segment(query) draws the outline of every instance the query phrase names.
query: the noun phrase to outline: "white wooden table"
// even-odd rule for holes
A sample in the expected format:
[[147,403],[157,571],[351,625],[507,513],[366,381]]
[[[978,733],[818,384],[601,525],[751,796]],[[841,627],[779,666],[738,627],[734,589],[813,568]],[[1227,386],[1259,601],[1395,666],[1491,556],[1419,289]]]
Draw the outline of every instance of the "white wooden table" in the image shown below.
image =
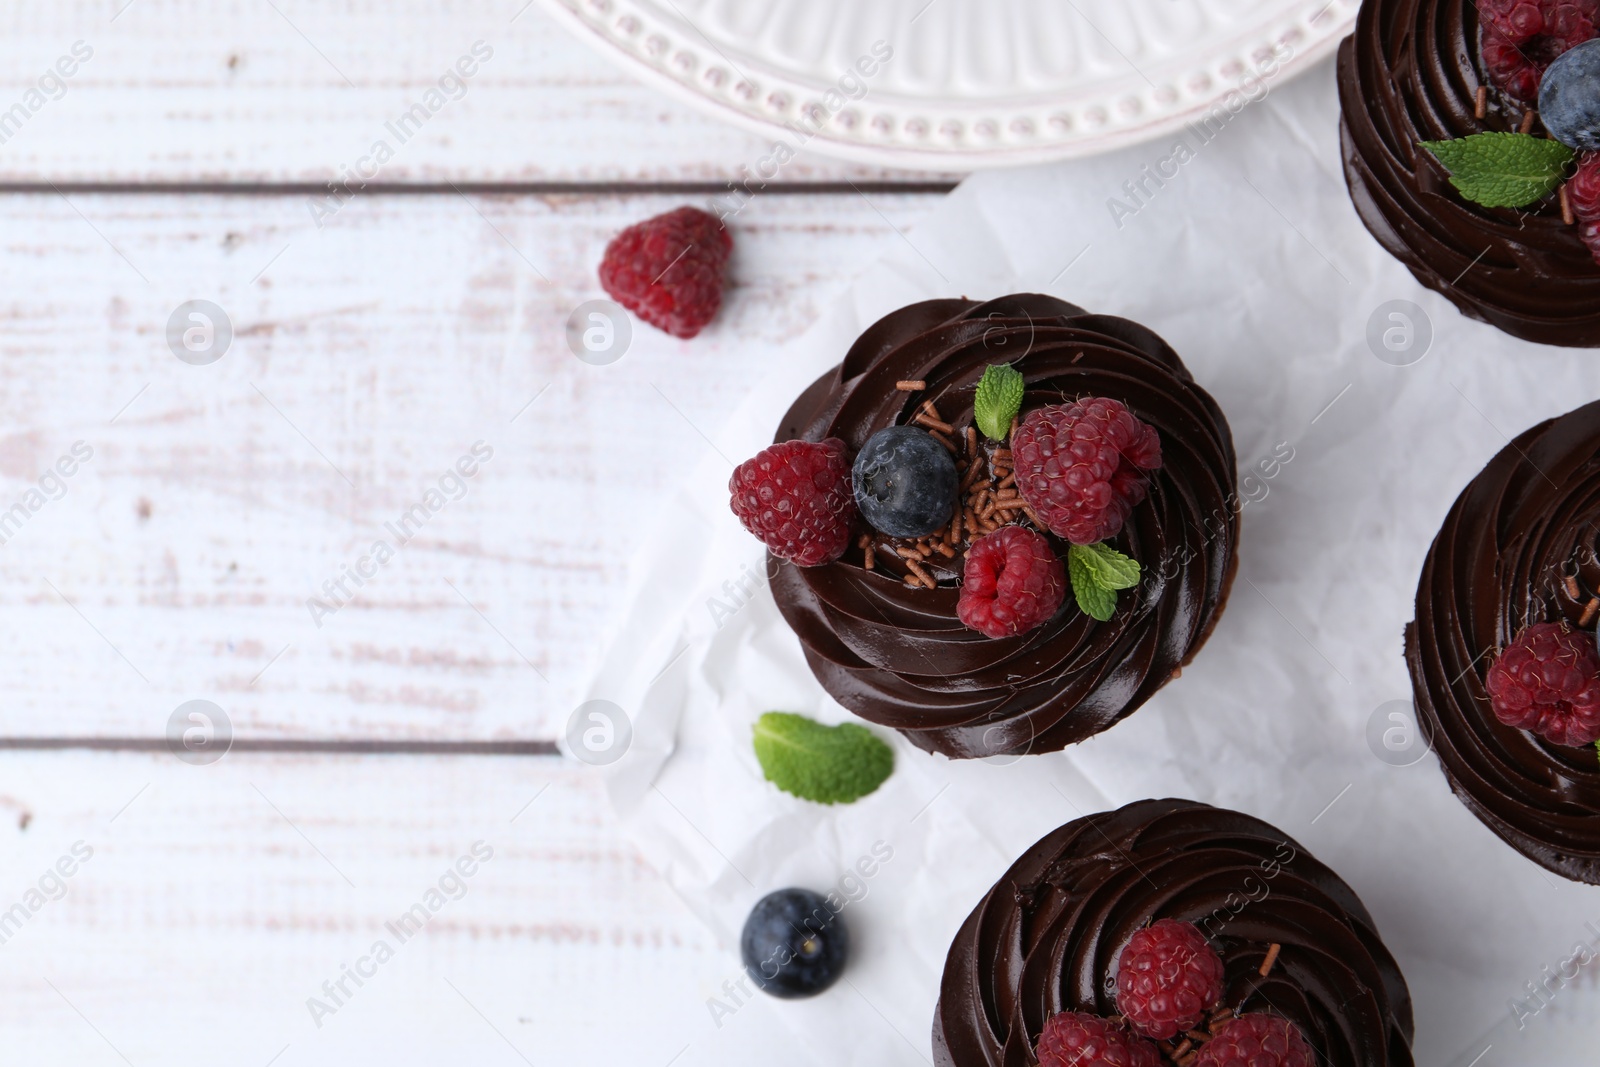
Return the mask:
[[[703,203],[767,147],[639,87],[519,0],[18,0],[0,16],[0,208],[4,213],[0,407],[0,629],[8,668],[0,730],[0,1063],[176,1064],[724,1062],[705,1002],[737,968],[615,832],[594,771],[553,754],[552,742],[581,698],[654,511],[721,417],[825,304],[934,205],[951,182],[801,157],[737,218],[733,284],[718,322],[692,343],[641,328],[623,360],[601,368],[574,359],[562,332],[571,308],[600,294],[594,273],[605,240],[624,225],[685,202]],[[307,606],[481,440],[494,455],[343,608],[315,624]],[[311,204],[480,40],[493,54],[337,215],[317,224]],[[163,740],[173,709],[194,698],[216,702],[232,721],[234,750],[206,767],[179,762]],[[217,363],[182,363],[167,346],[168,316],[191,298],[221,306],[235,338]],[[389,928],[447,877],[425,929],[402,943]],[[78,442],[93,455],[64,479],[46,475]]]

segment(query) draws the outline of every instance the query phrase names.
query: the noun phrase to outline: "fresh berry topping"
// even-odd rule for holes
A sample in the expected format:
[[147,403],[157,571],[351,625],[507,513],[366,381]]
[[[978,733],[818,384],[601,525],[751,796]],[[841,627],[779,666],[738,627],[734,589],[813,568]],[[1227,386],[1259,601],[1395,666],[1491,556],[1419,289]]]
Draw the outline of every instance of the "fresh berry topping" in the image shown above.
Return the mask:
[[893,426],[877,432],[869,438],[857,456],[853,468],[853,492],[862,515],[871,526],[892,538],[915,538],[926,536],[950,523],[960,481],[950,452],[924,429],[910,426]]
[[1490,666],[1485,682],[1496,718],[1505,725],[1534,732],[1555,744],[1581,747],[1600,739],[1600,652],[1593,641],[1559,623],[1541,623],[1527,626]]
[[1571,204],[1580,218],[1600,219],[1600,152],[1583,154],[1579,158],[1577,170],[1567,186]]
[[1600,152],[1581,154],[1575,175],[1567,184],[1568,197],[1578,224],[1579,234],[1596,261],[1600,264]]
[[1111,538],[1119,532],[1134,506],[1144,499],[1147,489],[1144,473],[1162,466],[1160,439],[1156,431],[1133,415],[1120,401],[1103,398],[1086,398],[1071,404],[1046,406],[1028,413],[1013,436],[1013,455],[1021,494],[1048,530],[1075,544],[1087,545]]
[[1600,38],[1576,45],[1552,63],[1543,78],[1538,100],[1540,119],[1551,136],[1575,149],[1586,151],[1600,150]]
[[856,510],[850,491],[850,470],[843,441],[831,437],[819,443],[796,440],[773,445],[738,466],[730,479],[731,508],[742,524],[776,556],[803,566],[815,566],[834,561],[846,551]]
[[832,985],[844,969],[849,949],[849,936],[842,915],[830,908],[824,896],[808,889],[792,888],[773,891],[758,902],[746,920],[741,937],[741,954],[744,968],[756,986],[772,996],[789,999],[816,995]]
[[1116,1005],[1136,1031],[1155,1040],[1165,1040],[1195,1027],[1223,998],[1225,975],[1223,962],[1197,927],[1190,923],[1163,919],[1135,932],[1119,957]]
[[1040,1067],[1161,1067],[1161,1054],[1156,1046],[1112,1021],[1090,1014],[1075,1012],[1061,1012],[1046,1021],[1035,1050]]
[[1591,253],[1597,264],[1600,264],[1600,218],[1589,221],[1580,221],[1578,225],[1580,238]]
[[732,247],[732,238],[717,218],[696,208],[683,207],[626,228],[607,245],[599,270],[601,285],[612,298],[650,324],[678,338],[693,338],[709,323],[721,306],[724,268]]
[[1520,102],[1532,105],[1539,100],[1542,77],[1554,61],[1569,50],[1596,36],[1596,25],[1600,23],[1600,0],[1481,0],[1477,5],[1480,22],[1480,44],[1485,68],[1494,83]]
[[1044,536],[1022,526],[1007,525],[982,537],[969,548],[956,615],[965,626],[996,639],[1019,635],[1052,618],[1064,600],[1067,582],[1065,567]]
[[1224,1024],[1214,1038],[1202,1046],[1192,1067],[1315,1067],[1314,1055],[1298,1026],[1288,1020],[1265,1014],[1246,1014]]

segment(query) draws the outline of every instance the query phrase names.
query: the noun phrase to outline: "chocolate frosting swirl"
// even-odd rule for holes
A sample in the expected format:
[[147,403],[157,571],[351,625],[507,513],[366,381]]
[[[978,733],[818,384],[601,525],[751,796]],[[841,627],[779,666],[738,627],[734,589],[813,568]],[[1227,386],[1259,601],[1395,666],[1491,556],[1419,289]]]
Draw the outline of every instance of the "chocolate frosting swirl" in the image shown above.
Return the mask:
[[[901,730],[918,746],[956,758],[1053,751],[1103,730],[1135,710],[1193,657],[1215,624],[1235,572],[1238,523],[1235,455],[1228,426],[1217,404],[1196,385],[1175,352],[1150,330],[1120,318],[1092,314],[1052,297],[1022,293],[982,303],[949,299],[914,304],[888,315],[864,332],[841,363],[804,392],[783,419],[776,440],[842,438],[853,452],[883,427],[905,422],[924,397],[956,428],[972,424],[975,389],[989,363],[1011,362],[1026,378],[1024,410],[1088,394],[1119,399],[1160,434],[1164,464],[1114,544],[1141,563],[1145,579],[1140,588],[1122,593],[1113,620],[1099,624],[1079,610],[1070,594],[1054,618],[1027,633],[997,641],[965,628],[956,617],[960,556],[936,589],[908,588],[894,573],[865,569],[858,551],[823,567],[803,568],[769,559],[777,607],[796,632],[818,681],[842,705],[871,722]],[[917,395],[895,390],[900,380],[925,380],[928,388]],[[1063,560],[1068,545],[1051,538]]]
[[[1038,1062],[1032,1050],[1047,1018],[1064,1010],[1115,1016],[1115,963],[1131,934],[1154,919],[1168,918],[1195,923],[1221,956],[1227,973],[1224,1005],[1244,1012],[1269,1012],[1293,1021],[1316,1051],[1319,1067],[1410,1067],[1413,1020],[1407,985],[1367,911],[1350,887],[1273,826],[1249,816],[1187,800],[1140,801],[1118,810],[1077,819],[1051,832],[1029,849],[992,888],[961,926],[947,957],[934,1024],[934,1058],[939,1067],[1030,1067]],[[1272,944],[1282,951],[1265,979],[1258,973]]]
[[[1516,131],[1526,107],[1496,88],[1481,66],[1477,9],[1472,0],[1365,0],[1353,35],[1341,44],[1338,66],[1343,152],[1349,193],[1361,218],[1374,237],[1424,284],[1452,300],[1464,313],[1526,340],[1573,347],[1600,347],[1600,266],[1579,239],[1577,227],[1565,224],[1555,196],[1522,210],[1485,208],[1465,199],[1449,184],[1447,171],[1417,142],[1458,138],[1482,131]],[[1485,120],[1475,119],[1478,86],[1488,86],[1490,103]]]
[[1600,516],[1600,401],[1533,427],[1508,444],[1460,494],[1429,550],[1417,589],[1415,621],[1406,627],[1405,647],[1422,733],[1428,739],[1455,793],[1477,817],[1520,852],[1550,870],[1579,881],[1600,885],[1600,762],[1593,747],[1556,746],[1529,732],[1502,725],[1495,717],[1483,682],[1495,649],[1506,646],[1526,624],[1565,620],[1576,628],[1590,599],[1600,592],[1600,561],[1596,555],[1597,520]]

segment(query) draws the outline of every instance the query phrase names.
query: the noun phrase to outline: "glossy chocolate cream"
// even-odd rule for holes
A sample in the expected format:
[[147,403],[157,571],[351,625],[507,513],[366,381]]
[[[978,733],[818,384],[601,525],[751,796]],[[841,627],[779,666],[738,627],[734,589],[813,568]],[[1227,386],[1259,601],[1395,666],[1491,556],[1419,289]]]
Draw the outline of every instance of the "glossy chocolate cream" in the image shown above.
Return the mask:
[[[1424,284],[1452,300],[1464,313],[1526,340],[1570,347],[1600,347],[1600,266],[1579,239],[1577,227],[1565,223],[1555,195],[1525,209],[1490,209],[1465,200],[1449,183],[1448,173],[1418,142],[1459,138],[1485,131],[1516,132],[1526,107],[1494,86],[1481,65],[1477,8],[1471,0],[1365,0],[1353,35],[1341,44],[1338,67],[1343,153],[1349,193],[1361,218],[1376,239]],[[1475,119],[1478,86],[1489,87],[1486,119]]]
[[[947,957],[934,1024],[934,1058],[939,1067],[1030,1067],[1038,1062],[1032,1052],[1046,1020],[1062,1010],[1116,1016],[1114,964],[1132,934],[1155,918],[1194,922],[1219,954],[1226,968],[1225,1008],[1280,1015],[1296,1024],[1317,1054],[1318,1067],[1410,1067],[1413,1021],[1408,986],[1363,905],[1348,885],[1277,829],[1255,818],[1190,801],[1149,800],[1070,822],[1044,837],[1024,854],[985,896],[960,928]],[[1282,949],[1264,979],[1260,973],[1273,943]]]
[[1581,627],[1586,604],[1600,592],[1600,562],[1595,551],[1600,514],[1600,405],[1599,401],[1531,428],[1505,447],[1460,494],[1429,550],[1417,591],[1415,621],[1406,628],[1405,647],[1421,727],[1456,794],[1476,816],[1522,854],[1569,879],[1600,885],[1600,761],[1593,746],[1557,746],[1530,732],[1502,725],[1494,716],[1484,680],[1495,650],[1508,645],[1526,624],[1562,621]]
[[[1118,399],[1160,434],[1164,466],[1150,478],[1148,497],[1135,508],[1113,546],[1141,562],[1145,579],[1138,589],[1122,592],[1112,621],[1099,624],[1079,610],[1070,591],[1056,617],[1023,635],[996,640],[965,628],[957,618],[961,558],[930,562],[937,589],[907,587],[891,545],[874,544],[879,565],[869,572],[858,550],[825,567],[803,568],[769,559],[778,608],[797,633],[816,678],[840,704],[871,722],[900,730],[920,747],[958,758],[1054,751],[1105,729],[1138,708],[1197,652],[1217,621],[1235,573],[1238,521],[1235,454],[1228,426],[1215,401],[1195,384],[1175,352],[1151,331],[1125,319],[1093,314],[1051,297],[1023,293],[990,301],[934,300],[899,309],[865,331],[841,363],[806,390],[783,419],[776,440],[842,438],[853,455],[876,430],[908,422],[924,398],[960,433],[972,424],[975,387],[989,364],[1013,363],[1027,379],[1023,410],[1091,395]],[[926,380],[926,392],[896,391],[901,380]],[[1059,557],[1066,559],[1067,544],[1052,536]]]

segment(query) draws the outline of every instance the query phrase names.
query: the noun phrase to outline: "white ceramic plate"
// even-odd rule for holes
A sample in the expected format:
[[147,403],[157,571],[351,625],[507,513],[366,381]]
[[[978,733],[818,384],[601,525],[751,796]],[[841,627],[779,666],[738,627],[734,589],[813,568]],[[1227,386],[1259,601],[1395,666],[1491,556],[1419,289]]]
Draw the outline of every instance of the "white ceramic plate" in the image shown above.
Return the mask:
[[1085,156],[1151,138],[1204,118],[1207,112],[1332,52],[1353,24],[1360,0],[541,0],[559,19],[646,79],[708,110],[786,142],[872,164],[951,171]]

